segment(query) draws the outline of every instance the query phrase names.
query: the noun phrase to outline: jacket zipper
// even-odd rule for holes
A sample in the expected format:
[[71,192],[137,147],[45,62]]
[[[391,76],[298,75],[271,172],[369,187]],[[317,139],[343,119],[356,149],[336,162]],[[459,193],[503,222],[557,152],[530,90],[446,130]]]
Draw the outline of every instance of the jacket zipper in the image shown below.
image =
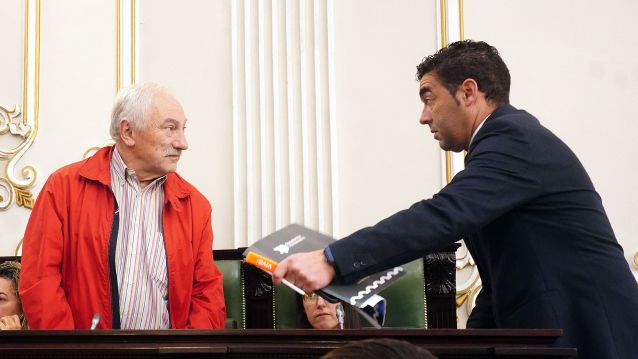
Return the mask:
[[171,317],[170,298],[170,278],[169,263],[168,252],[166,244],[166,239],[164,225],[164,219],[166,207],[165,204],[162,213],[162,239],[165,251],[164,255],[165,255],[166,270],[167,290],[167,309],[169,318],[169,329],[172,329]]
[[120,329],[121,327],[119,301],[119,290],[117,280],[115,257],[116,248],[119,229],[119,208],[116,197],[112,192],[114,203],[114,208],[112,225],[108,249],[108,261],[109,273],[110,291],[112,318],[112,329]]

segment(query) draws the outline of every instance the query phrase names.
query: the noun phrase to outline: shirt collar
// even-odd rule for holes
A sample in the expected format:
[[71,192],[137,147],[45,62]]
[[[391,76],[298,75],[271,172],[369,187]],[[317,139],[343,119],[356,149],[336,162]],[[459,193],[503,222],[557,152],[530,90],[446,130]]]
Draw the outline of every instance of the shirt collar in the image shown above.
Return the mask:
[[[139,180],[135,175],[135,171],[127,167],[118,151],[117,146],[114,146],[113,154],[111,160],[111,168],[113,173],[117,176],[117,180],[123,181],[131,180],[134,182],[139,184]],[[149,185],[150,186],[162,184],[166,181],[166,174],[152,181]]]
[[122,181],[125,180],[126,176],[126,166],[118,151],[117,146],[114,146],[114,148],[111,160],[111,169],[114,174],[117,175],[117,179]]
[[[469,142],[470,146],[476,135],[482,127],[487,119],[488,118],[492,115],[490,114],[488,114],[481,122],[478,126],[474,131],[471,137],[470,144]],[[469,149],[469,144],[468,147]]]

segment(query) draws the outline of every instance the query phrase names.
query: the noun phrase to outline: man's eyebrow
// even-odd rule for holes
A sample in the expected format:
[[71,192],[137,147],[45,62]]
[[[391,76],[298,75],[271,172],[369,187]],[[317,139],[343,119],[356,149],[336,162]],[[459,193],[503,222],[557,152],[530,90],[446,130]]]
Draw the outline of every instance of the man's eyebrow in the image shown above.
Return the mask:
[[425,87],[421,87],[419,93],[419,97],[423,97],[427,92],[431,92],[431,88],[428,86],[423,86]]
[[[179,123],[180,122],[176,119],[169,117],[167,118],[165,118],[162,123],[165,124],[170,122],[178,125]],[[187,119],[185,119],[184,124],[185,125],[187,121]]]

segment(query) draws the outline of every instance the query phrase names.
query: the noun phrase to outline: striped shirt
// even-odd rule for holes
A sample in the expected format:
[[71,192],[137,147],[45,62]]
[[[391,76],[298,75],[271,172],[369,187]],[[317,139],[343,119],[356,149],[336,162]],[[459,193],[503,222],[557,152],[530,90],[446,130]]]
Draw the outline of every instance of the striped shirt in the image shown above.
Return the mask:
[[120,217],[115,257],[115,261],[119,296],[121,329],[166,329],[170,327],[168,304],[168,285],[166,255],[163,237],[162,217],[164,196],[163,185],[167,176],[157,178],[142,190],[134,171],[126,167],[116,147],[112,156],[110,167],[112,190],[119,207]]

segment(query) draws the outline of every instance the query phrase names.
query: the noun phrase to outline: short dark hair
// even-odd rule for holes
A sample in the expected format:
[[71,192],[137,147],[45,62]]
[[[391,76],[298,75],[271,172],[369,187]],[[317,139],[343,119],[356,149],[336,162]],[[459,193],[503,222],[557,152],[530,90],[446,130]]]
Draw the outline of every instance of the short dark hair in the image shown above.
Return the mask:
[[437,358],[425,349],[405,341],[386,338],[370,339],[350,343],[344,346],[335,349],[325,354],[321,359],[351,359],[374,358],[405,359],[426,359]]
[[508,104],[511,78],[507,67],[496,48],[482,41],[463,40],[451,43],[434,54],[427,57],[417,66],[417,82],[426,74],[434,71],[438,78],[453,96],[456,92],[459,85],[466,79],[471,78],[477,82],[479,90],[485,94],[487,100],[499,105]]

